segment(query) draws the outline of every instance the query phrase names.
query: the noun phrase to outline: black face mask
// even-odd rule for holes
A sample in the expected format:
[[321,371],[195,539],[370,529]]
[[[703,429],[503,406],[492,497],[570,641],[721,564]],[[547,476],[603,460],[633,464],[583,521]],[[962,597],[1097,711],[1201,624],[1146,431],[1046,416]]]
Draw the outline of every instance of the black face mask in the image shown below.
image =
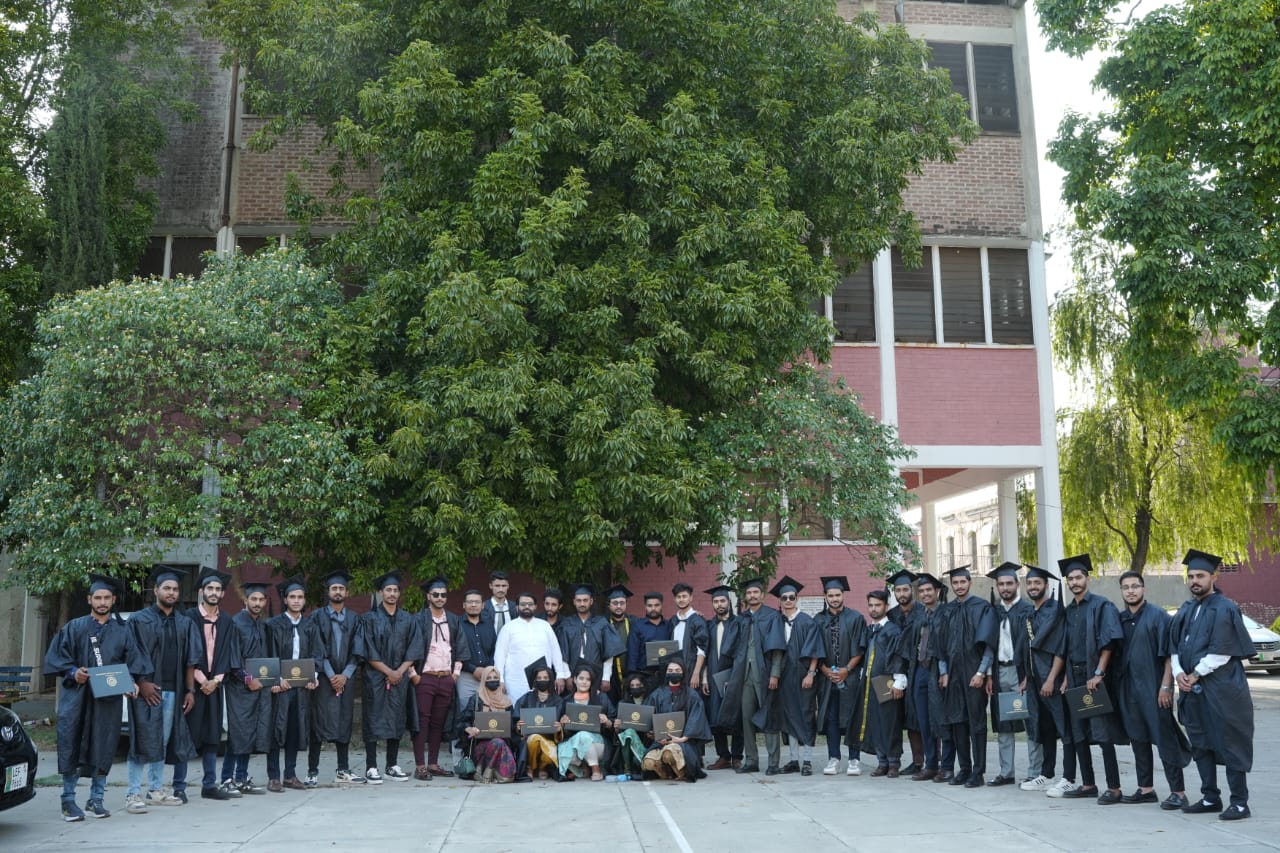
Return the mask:
[[551,689],[551,681],[542,679],[535,681],[534,685],[537,690],[545,692]]
[[666,673],[666,683],[673,686],[678,685],[683,682],[683,675],[679,673]]
[[487,680],[485,683],[486,688],[490,690],[496,690],[500,688],[501,684],[500,680]]
[[636,703],[641,702],[645,696],[645,692],[642,690],[632,692],[631,696]]

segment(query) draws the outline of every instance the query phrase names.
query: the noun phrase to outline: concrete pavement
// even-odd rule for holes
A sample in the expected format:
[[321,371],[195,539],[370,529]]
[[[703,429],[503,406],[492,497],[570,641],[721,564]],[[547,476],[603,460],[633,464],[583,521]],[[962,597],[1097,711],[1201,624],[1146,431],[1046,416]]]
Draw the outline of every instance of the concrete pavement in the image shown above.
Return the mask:
[[[82,847],[108,851],[147,847],[176,851],[428,850],[449,853],[611,851],[797,851],[796,844],[818,851],[1029,851],[1223,850],[1232,851],[1280,850],[1280,782],[1275,761],[1280,754],[1280,676],[1254,675],[1249,678],[1256,710],[1255,772],[1250,775],[1252,819],[1233,823],[1163,811],[1154,805],[1097,806],[1092,800],[1056,800],[1012,787],[971,789],[883,778],[857,777],[822,777],[826,745],[817,744],[815,777],[716,774],[694,785],[661,782],[482,785],[442,779],[340,789],[329,784],[310,791],[247,797],[228,802],[203,802],[196,796],[189,805],[130,816],[123,811],[123,763],[113,769],[106,799],[112,818],[67,825],[60,819],[57,788],[42,788],[33,802],[0,814],[0,851],[53,851]],[[1135,788],[1131,753],[1119,749],[1125,792]],[[320,778],[332,780],[334,753],[325,751]],[[54,773],[55,756],[42,752],[39,775]],[[1187,769],[1188,794],[1194,800],[1199,780],[1193,765]],[[256,755],[250,773],[265,781],[265,759]],[[1025,751],[1019,743],[1018,768],[1024,770]],[[1157,768],[1157,792],[1168,794]],[[353,748],[353,762],[362,762],[363,753]]]

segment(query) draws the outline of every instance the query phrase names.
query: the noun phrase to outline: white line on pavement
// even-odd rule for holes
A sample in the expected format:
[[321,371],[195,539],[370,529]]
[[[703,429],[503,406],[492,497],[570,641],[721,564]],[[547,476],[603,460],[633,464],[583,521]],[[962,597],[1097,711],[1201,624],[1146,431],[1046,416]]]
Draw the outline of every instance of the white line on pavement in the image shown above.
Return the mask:
[[681,853],[693,853],[692,849],[678,826],[650,783],[646,781],[643,784],[660,815],[663,819]]

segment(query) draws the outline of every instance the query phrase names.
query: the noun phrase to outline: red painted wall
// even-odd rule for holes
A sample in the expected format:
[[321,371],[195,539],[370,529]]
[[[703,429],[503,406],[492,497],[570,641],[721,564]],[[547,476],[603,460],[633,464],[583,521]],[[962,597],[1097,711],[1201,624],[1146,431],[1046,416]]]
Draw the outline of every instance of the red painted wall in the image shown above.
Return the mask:
[[1039,401],[1035,350],[1029,347],[980,347],[897,346],[896,361],[900,438],[909,445],[1038,445],[1040,441]]

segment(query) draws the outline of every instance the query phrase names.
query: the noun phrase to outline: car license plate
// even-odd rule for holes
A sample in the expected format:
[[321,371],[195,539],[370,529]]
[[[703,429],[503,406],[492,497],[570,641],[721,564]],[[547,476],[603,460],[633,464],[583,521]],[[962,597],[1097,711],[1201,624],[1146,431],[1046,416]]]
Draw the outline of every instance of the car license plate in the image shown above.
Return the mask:
[[28,765],[26,762],[8,767],[5,772],[5,779],[4,792],[7,793],[26,787],[28,775]]
[[1256,659],[1261,662],[1265,662],[1271,659],[1271,655],[1265,652],[1260,652],[1256,654]]

